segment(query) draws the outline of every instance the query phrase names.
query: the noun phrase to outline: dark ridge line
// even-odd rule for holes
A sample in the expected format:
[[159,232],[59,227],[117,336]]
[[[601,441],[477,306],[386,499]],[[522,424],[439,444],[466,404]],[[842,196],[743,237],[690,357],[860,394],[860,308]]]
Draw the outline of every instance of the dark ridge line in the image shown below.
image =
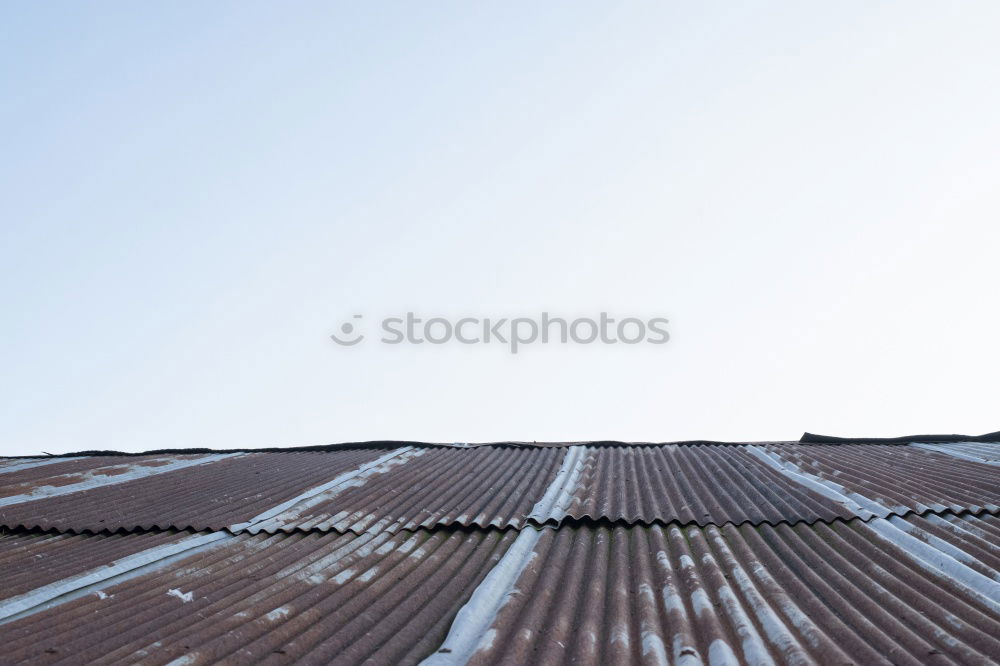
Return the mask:
[[913,442],[918,443],[980,442],[989,443],[1000,443],[1000,431],[977,436],[950,434],[926,435],[917,435],[883,438],[851,438],[821,435],[805,432],[800,439],[799,443],[820,444],[896,444]]
[[111,450],[91,450],[53,454],[30,454],[10,456],[0,456],[0,460],[33,459],[48,459],[74,457],[102,457],[106,456],[129,457],[153,455],[195,455],[229,453],[269,453],[330,452],[350,450],[389,450],[406,447],[464,450],[489,447],[534,449],[563,448],[574,446],[607,447],[710,446],[738,447],[743,446],[813,444],[822,445],[867,444],[902,445],[911,443],[960,442],[1000,442],[1000,432],[977,436],[951,435],[919,435],[891,438],[843,438],[812,434],[807,432],[797,441],[774,440],[758,441],[740,441],[691,440],[648,442],[631,442],[619,440],[599,440],[566,442],[508,441],[469,443],[449,443],[397,440],[378,440],[289,447],[233,448],[174,448],[156,449],[138,452],[127,452]]
[[[738,528],[748,525],[755,528],[765,525],[775,528],[785,525],[793,527],[803,523],[810,527],[819,523],[830,525],[840,522],[858,521],[865,524],[877,518],[883,518],[937,515],[941,516],[950,515],[958,517],[987,515],[1000,517],[1000,508],[992,510],[983,506],[978,509],[964,508],[957,511],[947,507],[943,510],[927,509],[920,511],[909,509],[904,512],[893,511],[885,516],[872,515],[866,518],[857,515],[849,517],[836,516],[830,519],[820,517],[783,519],[775,522],[765,520],[756,522],[751,520],[718,522],[712,521],[701,524],[696,521],[683,522],[676,520],[653,519],[649,520],[583,516],[578,518],[568,516],[558,521],[550,520],[541,523],[529,518],[521,526],[507,525],[506,526],[452,523],[437,523],[429,526],[401,527],[389,534],[430,532],[441,530],[472,532],[485,531],[521,531],[527,527],[538,529],[548,529],[621,526],[629,528],[668,527],[676,526],[681,529],[734,526]],[[243,535],[256,536],[263,534],[270,536],[304,534],[318,534],[363,536],[367,531],[291,527],[272,530],[262,529],[255,532],[245,529],[234,531],[228,527],[218,528],[208,527],[200,529],[191,526],[179,527],[175,525],[161,526],[157,524],[124,528],[94,530],[87,528],[71,528],[47,527],[19,523],[13,526],[9,524],[0,524],[0,536],[5,531],[9,533],[66,534],[71,535],[112,536],[118,534],[125,536],[147,533],[171,533],[208,534],[222,532],[235,536]]]

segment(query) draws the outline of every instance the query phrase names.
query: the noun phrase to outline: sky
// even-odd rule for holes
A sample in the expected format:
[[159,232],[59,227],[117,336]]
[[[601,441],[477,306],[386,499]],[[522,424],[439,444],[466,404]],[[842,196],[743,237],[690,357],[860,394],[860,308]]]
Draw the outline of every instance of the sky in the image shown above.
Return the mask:
[[[1000,288],[1000,5],[994,2],[696,3],[163,3],[7,3],[0,28],[0,455],[170,448],[292,446],[379,439],[461,442],[512,440],[795,440],[805,431],[850,437],[999,431]],[[527,344],[515,354],[501,344],[381,344],[377,322],[409,312],[425,318],[610,317],[668,318],[667,344]],[[364,342],[342,347],[329,338],[346,322],[358,323]]]

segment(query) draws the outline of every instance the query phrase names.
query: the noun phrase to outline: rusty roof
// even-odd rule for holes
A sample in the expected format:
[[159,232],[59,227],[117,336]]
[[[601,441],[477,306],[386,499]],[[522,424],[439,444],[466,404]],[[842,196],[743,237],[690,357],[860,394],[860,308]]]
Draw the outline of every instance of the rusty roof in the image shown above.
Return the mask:
[[187,664],[220,662],[415,663],[995,663],[1000,651],[1000,443],[916,439],[912,442],[618,444],[614,443],[459,445],[390,444],[329,447],[323,450],[168,453],[0,460],[0,631],[4,661]]

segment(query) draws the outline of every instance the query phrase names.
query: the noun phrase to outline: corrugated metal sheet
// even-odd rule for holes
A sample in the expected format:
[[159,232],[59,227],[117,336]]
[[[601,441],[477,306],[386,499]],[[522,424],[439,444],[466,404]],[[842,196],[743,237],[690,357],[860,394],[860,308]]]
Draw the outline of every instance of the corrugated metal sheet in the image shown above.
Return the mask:
[[49,485],[58,486],[67,485],[81,481],[86,473],[93,475],[103,474],[110,477],[121,473],[127,466],[146,466],[152,468],[166,464],[170,457],[164,456],[143,456],[139,457],[109,456],[60,459],[61,458],[34,460],[13,460],[3,461],[10,464],[0,468],[0,497],[20,494],[34,487]]
[[1000,476],[996,467],[913,446],[845,444],[835,446],[813,445],[789,445],[767,447],[770,452],[803,471],[869,499],[895,513],[938,511],[1000,511]]
[[[604,519],[635,524],[700,524],[806,522],[872,515],[853,504],[816,492],[816,488],[752,456],[755,447],[704,445],[664,445],[639,447],[599,446],[516,448],[504,447],[396,449],[407,454],[321,493],[252,528],[270,531],[308,530],[363,531],[452,524],[501,527],[575,519]],[[0,525],[87,531],[144,528],[219,529],[242,521],[386,453],[376,450],[345,450],[324,452],[238,454],[233,458],[198,457],[204,462],[184,471],[170,471],[148,478],[5,506],[20,496],[0,498]],[[886,506],[875,515],[930,510],[996,510],[1000,497],[996,468],[927,449],[894,445],[779,445],[768,446],[767,451],[804,473]],[[84,458],[10,473],[9,492],[23,492],[27,486],[52,492],[68,492],[101,478],[102,483],[114,483],[117,474],[144,467],[153,471],[181,456],[147,458]],[[536,506],[555,483],[561,487],[548,508]]]
[[955,442],[953,443],[940,443],[914,444],[914,446],[927,449],[978,462],[984,462],[990,464],[1000,464],[1000,444],[983,442]]
[[311,663],[413,663],[437,649],[447,632],[453,616],[514,539],[514,533],[496,531],[424,530],[411,533],[354,536],[318,533],[270,536],[238,536],[162,569],[112,585],[65,604],[0,626],[4,661],[38,663],[166,663],[181,657],[186,664],[226,661],[232,663],[306,660]]
[[[141,464],[152,458],[195,461],[180,454],[27,461],[0,467],[0,486],[10,499],[39,489],[54,496],[0,505],[0,525],[40,525],[70,532],[144,528],[148,533],[106,535],[0,533],[0,634],[2,661],[86,663],[338,662],[519,663],[995,663],[1000,661],[1000,517],[1000,469],[985,458],[994,450],[932,443],[907,445],[724,445],[403,447],[206,457],[189,467],[116,483],[157,467]],[[232,535],[229,529],[290,532]],[[212,530],[202,535],[175,530],[188,527]]]
[[3,529],[0,533],[0,577],[3,581],[0,591],[0,601],[20,595],[40,587],[105,566],[124,557],[167,543],[172,543],[189,535],[172,531],[144,533],[133,535],[82,535],[23,532],[13,533]]
[[819,495],[770,468],[739,447],[707,445],[703,446],[666,445],[657,447],[583,447],[584,454],[579,461],[576,481],[567,488],[568,499],[560,503],[552,514],[538,518],[557,521],[565,517],[619,520],[644,524],[678,522],[683,524],[770,523],[827,520],[855,515],[842,505]]
[[543,495],[559,469],[565,453],[556,449],[520,449],[499,447],[462,450],[440,449],[417,451],[402,464],[389,466],[384,472],[368,476],[349,485],[334,488],[251,529],[271,532],[307,529],[350,531],[414,529],[436,525],[521,526],[535,504]]
[[[0,507],[0,526],[51,529],[75,532],[129,529],[222,529],[231,524],[248,520],[254,516],[381,455],[379,450],[344,450],[346,451],[261,454],[244,454],[128,482]],[[101,458],[91,458],[99,466]]]
[[[323,533],[235,537],[161,569],[117,583],[112,581],[78,599],[0,626],[5,659],[38,663],[167,663],[174,659],[195,663],[304,660],[313,663],[413,663],[428,656],[448,664],[464,655],[440,651],[495,572],[510,579],[510,589],[486,590],[497,606],[479,624],[471,663],[734,663],[991,663],[1000,656],[1000,614],[945,570],[917,567],[912,554],[858,520],[812,525],[678,527],[574,526],[521,531],[439,529],[395,534],[338,535]],[[905,522],[918,530],[937,529],[980,570],[996,579],[998,571],[969,544],[995,551],[1000,519],[948,516],[943,527],[914,516]],[[529,532],[537,536],[522,568],[503,570],[513,545]],[[133,541],[135,534],[94,541],[96,548],[114,539]],[[81,536],[73,544],[101,537]]]
[[0,506],[77,492],[101,486],[123,483],[196,465],[206,464],[226,458],[244,454],[213,454],[209,455],[121,457],[94,457],[34,466],[0,474]]
[[[602,664],[607,663],[805,663],[922,664],[930,662],[992,663],[1000,657],[1000,616],[951,579],[915,567],[909,555],[855,519],[851,523],[707,527],[565,527],[543,531],[523,569],[473,645],[470,663]],[[460,655],[451,652],[435,655],[434,663],[458,663]]]
[[[849,508],[822,496],[776,472],[739,447],[666,445],[642,447],[545,447],[531,448],[485,447],[466,450],[426,450],[402,464],[350,486],[335,488],[254,528],[270,532],[300,529],[355,531],[425,527],[436,525],[522,526],[530,516],[534,523],[558,522],[568,517],[616,520],[645,523],[678,521],[687,524],[802,521],[854,516]],[[563,497],[553,499],[551,511],[542,511],[536,507],[552,484],[559,483]],[[556,480],[561,470],[565,479]]]

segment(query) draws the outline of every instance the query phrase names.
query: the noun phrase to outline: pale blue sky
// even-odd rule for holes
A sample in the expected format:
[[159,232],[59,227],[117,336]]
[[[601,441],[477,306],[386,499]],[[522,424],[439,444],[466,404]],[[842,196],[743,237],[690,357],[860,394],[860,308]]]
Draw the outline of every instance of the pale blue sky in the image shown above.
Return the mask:
[[[997,257],[1000,239],[1000,8],[996,3],[631,3],[462,4],[96,3],[6,4],[0,22],[0,454],[198,446],[283,446],[384,438],[475,441],[507,439],[788,439],[808,430],[849,436],[1000,430],[995,383],[1000,364]],[[613,313],[670,317],[672,341],[663,347],[531,347],[515,357],[491,347],[336,347],[326,337],[355,312],[374,318],[407,311],[455,316]]]

